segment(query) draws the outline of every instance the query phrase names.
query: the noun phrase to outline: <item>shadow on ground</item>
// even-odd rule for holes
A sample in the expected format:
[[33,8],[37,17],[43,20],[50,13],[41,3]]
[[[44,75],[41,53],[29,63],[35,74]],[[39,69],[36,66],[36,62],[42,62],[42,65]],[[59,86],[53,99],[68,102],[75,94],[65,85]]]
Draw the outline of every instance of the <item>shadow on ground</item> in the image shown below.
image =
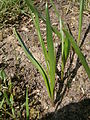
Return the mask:
[[89,99],[85,99],[79,102],[75,103],[71,103],[58,110],[57,110],[54,112],[46,114],[43,118],[39,119],[42,120],[90,120],[90,99],[88,98]]

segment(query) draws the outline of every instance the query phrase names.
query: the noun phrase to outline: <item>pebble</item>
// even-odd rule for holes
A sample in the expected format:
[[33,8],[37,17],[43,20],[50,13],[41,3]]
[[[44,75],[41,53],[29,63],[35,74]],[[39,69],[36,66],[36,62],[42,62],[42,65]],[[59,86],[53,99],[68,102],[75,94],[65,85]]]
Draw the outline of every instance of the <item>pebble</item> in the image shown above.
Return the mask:
[[75,78],[73,78],[73,83],[75,80]]

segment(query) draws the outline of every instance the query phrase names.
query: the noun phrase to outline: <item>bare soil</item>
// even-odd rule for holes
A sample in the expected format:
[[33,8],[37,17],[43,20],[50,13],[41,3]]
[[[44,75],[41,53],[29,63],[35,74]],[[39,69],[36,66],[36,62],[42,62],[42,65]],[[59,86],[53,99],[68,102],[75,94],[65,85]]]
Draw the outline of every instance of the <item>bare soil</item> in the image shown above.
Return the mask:
[[[46,67],[45,61],[44,58],[38,37],[34,26],[30,17],[24,15],[20,15],[18,21],[12,25],[12,23],[8,25],[0,31],[0,69],[4,67],[9,81],[10,79],[13,85],[14,101],[15,101],[14,105],[17,117],[17,120],[25,120],[26,118],[25,113],[26,115],[25,106],[25,95],[26,89],[28,86],[29,94],[29,98],[30,116],[30,120],[39,120],[37,119],[44,120],[90,120],[90,81],[86,73],[77,56],[72,49],[66,65],[64,77],[64,81],[61,81],[60,79],[61,63],[60,65],[61,55],[61,49],[60,40],[54,35],[53,34],[55,49],[56,49],[57,63],[56,85],[55,88],[55,106],[52,106],[52,105],[49,98],[47,94],[47,91],[42,77],[39,73],[38,71],[27,58],[23,50],[17,40],[13,32],[13,28],[15,25],[17,29],[25,43],[30,50],[38,61],[45,67]],[[73,4],[73,3],[62,0],[62,2],[59,2],[55,1],[55,3],[60,14],[65,23],[68,24],[71,31],[75,39],[77,39],[78,31],[78,30],[79,8],[77,4]],[[84,54],[89,65],[90,67],[90,14],[86,11],[84,11],[82,32],[81,37],[81,47],[83,54]],[[49,8],[50,12],[50,17],[53,25],[59,28],[58,21],[56,17],[52,8],[52,7]],[[40,23],[42,34],[44,38],[45,43],[46,45],[46,36],[45,25],[42,20]],[[3,114],[3,119],[1,118],[3,120],[9,120],[11,119],[8,115],[6,119],[4,115]],[[18,115],[20,110],[21,114],[21,117]],[[42,11],[43,15],[44,13],[44,9]],[[39,9],[42,8],[40,5]],[[39,4],[42,5],[42,3]],[[44,4],[43,7],[44,8]]]

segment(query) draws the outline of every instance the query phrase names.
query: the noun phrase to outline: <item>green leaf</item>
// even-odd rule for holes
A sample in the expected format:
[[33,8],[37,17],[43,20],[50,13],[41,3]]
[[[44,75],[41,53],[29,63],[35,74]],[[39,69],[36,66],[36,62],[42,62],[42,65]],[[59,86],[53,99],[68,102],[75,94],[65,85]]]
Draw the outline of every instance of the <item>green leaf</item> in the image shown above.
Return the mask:
[[[47,67],[48,73],[49,73],[50,81],[49,87],[50,91],[49,89],[49,94],[52,94],[51,96],[53,96],[53,89],[54,91],[55,81],[55,66],[56,68],[55,63],[55,53],[53,43],[52,34],[52,30],[49,17],[48,8],[47,6],[46,11],[46,19],[47,33],[47,44],[48,54],[46,49],[45,47],[43,39],[41,35],[39,23],[39,17],[40,17],[44,20],[45,20],[44,18],[38,11],[33,4],[31,0],[26,0],[26,2],[30,10],[30,13],[32,18],[34,22],[34,24],[36,28],[38,35],[41,46],[43,51]],[[32,13],[34,13],[35,17],[34,18]],[[48,78],[48,82],[49,84],[49,80]],[[53,63],[52,61],[53,58]]]
[[[29,7],[30,13],[31,13],[32,10],[32,13],[34,13],[35,15],[38,15],[38,17],[40,17],[43,20],[44,23],[46,23],[46,20],[45,17],[36,9],[31,0],[25,0],[28,7]],[[54,33],[57,34],[58,37],[61,38],[61,35],[60,32],[55,27],[50,26],[52,27],[52,30]],[[55,6],[54,7],[55,7]],[[55,9],[55,8],[54,8]]]
[[38,12],[34,6],[32,0],[25,0],[27,5],[28,5],[29,9],[33,11],[31,12],[36,14],[36,12]]
[[13,107],[14,102],[12,93],[10,96],[10,100],[11,106],[13,117],[15,117],[15,111]]
[[29,110],[28,97],[28,89],[27,87],[26,94],[26,119],[29,120]]
[[49,62],[48,60],[49,64],[49,72],[50,80],[51,90],[52,98],[53,100],[53,95],[55,83],[55,76],[56,64],[56,60],[54,47],[53,43],[52,30],[51,26],[49,13],[48,8],[47,2],[46,4],[46,28],[47,38],[47,42],[48,54],[48,58]]
[[83,14],[84,4],[84,0],[80,0],[80,9],[79,22],[79,26],[78,37],[77,44],[79,44],[81,33],[82,24]]
[[[39,17],[40,15],[38,11],[33,4],[33,3],[27,0],[26,1],[26,2],[29,8],[31,16],[37,31],[40,43],[44,54],[45,60],[47,65],[47,69],[49,69],[48,64],[48,56],[47,51],[45,47],[44,43],[40,30],[39,21]],[[34,13],[35,17],[34,17],[32,13]],[[28,5],[28,3],[29,3],[29,4]],[[42,16],[42,18],[43,18],[43,17]]]
[[4,69],[0,70],[0,76],[1,80],[4,80],[5,82],[6,78],[6,74],[4,70],[2,70]]
[[63,80],[64,70],[65,65],[65,61],[64,48],[64,43],[65,39],[63,30],[63,26],[61,18],[59,18],[60,24],[60,31],[61,35],[62,47],[62,53],[61,66],[61,80]]
[[39,71],[43,77],[45,84],[50,98],[51,94],[50,88],[49,81],[49,80],[47,76],[46,72],[39,62],[37,61],[29,50],[25,45],[23,41],[17,31],[14,29],[14,34],[15,32],[16,38],[17,38],[25,53],[28,58]]
[[32,10],[32,13],[37,14],[45,23],[45,20],[44,16],[40,13],[39,12],[35,6],[33,4],[32,0],[25,0],[28,7],[30,11],[30,14]]
[[14,104],[13,95],[11,93],[10,97],[10,101],[12,106]]
[[64,50],[65,62],[66,63],[70,50],[70,43],[69,39],[65,38],[65,39],[64,43],[65,42],[64,46]]
[[[38,14],[35,14],[35,18],[36,19],[32,18],[34,22],[38,35],[41,46],[44,54],[45,60],[47,65],[47,69],[49,69],[48,66],[48,57],[47,50],[46,50],[44,42],[40,31],[39,21]],[[31,14],[32,14],[32,13],[31,12]]]
[[4,97],[0,103],[0,109],[1,109],[5,100],[5,99]]
[[77,45],[73,37],[72,36],[67,30],[63,29],[64,32],[67,38],[68,39],[69,39],[72,45],[72,46],[74,49],[80,60],[82,64],[85,69],[85,71],[86,71],[89,78],[90,78],[90,69],[84,56],[80,49]]
[[5,90],[4,93],[3,93],[5,98],[6,98],[7,105],[8,104],[11,108],[11,104],[7,94]]

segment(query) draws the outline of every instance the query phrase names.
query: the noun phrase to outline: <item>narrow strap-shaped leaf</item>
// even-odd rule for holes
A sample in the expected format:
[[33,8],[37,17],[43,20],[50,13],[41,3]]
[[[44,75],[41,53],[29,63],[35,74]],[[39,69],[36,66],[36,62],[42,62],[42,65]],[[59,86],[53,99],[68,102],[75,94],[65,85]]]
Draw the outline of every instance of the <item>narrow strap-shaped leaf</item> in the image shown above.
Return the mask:
[[10,100],[12,112],[12,113],[15,118],[15,110],[13,106],[14,102],[12,93],[10,96]]
[[27,87],[26,94],[26,119],[29,120],[29,110],[28,97],[28,89]]
[[35,14],[39,12],[37,10],[34,6],[32,0],[25,0],[30,10],[31,9],[33,14],[34,12]]
[[35,15],[36,17],[34,21],[36,22],[34,22],[38,35],[41,46],[43,51],[45,60],[47,65],[47,69],[49,69],[48,62],[48,56],[46,48],[40,31],[39,21],[38,14]]
[[50,69],[49,67],[50,82],[51,88],[52,99],[53,99],[53,95],[55,83],[55,70],[56,64],[55,66],[56,61],[54,47],[53,43],[52,30],[50,20],[49,11],[48,10],[48,6],[46,2],[46,30],[47,36],[46,34],[47,40],[47,45],[48,51],[49,65]]
[[35,64],[35,66],[39,71],[43,77],[45,84],[50,98],[51,94],[50,87],[48,78],[46,73],[44,69],[40,64],[34,57],[29,50],[25,45],[23,41],[17,31],[14,29],[15,34],[20,44],[24,50],[25,53],[28,58],[33,64],[34,66]]
[[4,96],[6,99],[7,104],[11,107],[11,104],[7,94],[5,90],[4,92]]
[[81,34],[82,24],[83,14],[84,4],[84,0],[80,0],[80,9],[79,22],[79,26],[78,37],[77,44],[79,44]]
[[0,103],[0,109],[1,109],[4,103],[5,99],[5,97],[3,97],[2,101]]
[[64,53],[64,38],[65,40],[63,29],[62,31],[63,27],[62,21],[59,17],[60,25],[60,30],[62,42],[62,56]]
[[72,46],[74,49],[80,60],[82,64],[85,69],[85,71],[86,71],[89,78],[90,78],[90,69],[84,56],[77,44],[72,36],[67,30],[63,29],[64,32],[66,36],[70,41],[72,45]]
[[37,13],[40,18],[45,22],[45,18],[44,17],[37,9],[33,4],[32,0],[25,0],[28,7],[32,12],[32,13],[36,14]]
[[[31,0],[25,0],[27,4],[27,5],[32,12],[33,13],[38,15],[43,21],[44,22],[46,23],[46,20],[44,16],[36,9]],[[51,26],[52,30],[55,34],[57,34],[58,37],[61,38],[61,34],[60,33],[55,27]]]
[[5,90],[4,92],[4,98],[6,98],[6,100],[7,104],[11,107],[13,116],[14,119],[15,117],[15,113],[14,115],[15,111],[10,100],[9,99],[7,94]]
[[61,41],[62,39],[61,40],[62,36],[60,32],[61,31],[58,31],[56,27],[52,27],[52,31],[58,36],[58,39],[59,37]]
[[65,38],[63,30],[63,26],[61,18],[59,18],[60,24],[60,31],[61,35],[62,47],[62,54],[61,67],[61,80],[63,80],[64,71],[65,63],[65,56],[64,52],[65,48],[64,50],[64,44]]
[[[31,1],[31,0],[30,1],[26,0],[26,2],[29,8],[30,12],[32,18],[37,31],[40,43],[44,54],[45,60],[47,65],[47,69],[49,69],[48,64],[48,56],[47,51],[45,47],[43,39],[40,31],[39,20],[39,15],[40,15],[38,11],[35,7]],[[35,17],[34,19],[32,12],[34,13]]]
[[[52,29],[54,33],[57,34],[58,37],[61,39],[62,42],[62,54],[64,59],[65,59],[64,63],[66,61],[69,53],[69,50],[70,50],[70,41],[65,38],[64,38],[64,35],[62,29],[63,27],[65,27],[64,24],[63,20],[61,18],[58,11],[57,10],[55,4],[53,3],[53,0],[50,0],[51,3],[56,14],[58,19],[59,19],[60,22],[60,32],[55,27],[52,27]],[[65,45],[64,45],[65,42]],[[64,40],[65,39],[65,40]],[[64,54],[64,55],[63,54]]]
[[4,83],[7,77],[5,72],[2,68],[2,70],[0,70],[0,77],[2,81],[3,79]]
[[70,43],[69,39],[65,38],[64,50],[65,62],[66,63],[70,50]]

